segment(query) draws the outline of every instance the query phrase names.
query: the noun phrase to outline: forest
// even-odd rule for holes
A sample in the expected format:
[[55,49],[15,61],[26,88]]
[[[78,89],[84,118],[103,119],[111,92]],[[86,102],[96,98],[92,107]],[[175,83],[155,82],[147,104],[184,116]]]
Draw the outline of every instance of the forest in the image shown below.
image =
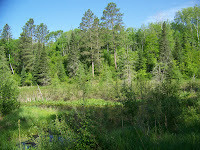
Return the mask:
[[123,22],[123,14],[114,2],[110,2],[102,12],[102,17],[98,18],[90,9],[84,12],[78,28],[65,32],[61,30],[49,32],[47,24],[41,23],[36,25],[33,18],[27,20],[18,39],[12,38],[12,27],[6,24],[0,32],[0,149],[4,150],[15,149],[86,149],[131,149],[198,149],[200,145],[200,43],[199,35],[200,27],[200,6],[196,5],[192,7],[184,8],[177,12],[173,21],[166,21],[150,23],[139,28],[126,28]]

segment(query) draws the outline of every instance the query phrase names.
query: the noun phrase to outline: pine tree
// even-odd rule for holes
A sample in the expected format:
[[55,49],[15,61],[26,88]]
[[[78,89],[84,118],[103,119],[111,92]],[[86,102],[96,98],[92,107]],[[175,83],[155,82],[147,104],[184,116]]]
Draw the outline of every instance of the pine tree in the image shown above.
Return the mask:
[[89,8],[85,13],[83,17],[82,18],[82,22],[80,24],[80,28],[82,32],[82,36],[83,46],[84,50],[82,51],[81,56],[82,54],[84,58],[85,57],[86,62],[89,61],[89,64],[93,65],[92,66],[92,75],[94,78],[94,59],[95,61],[94,56],[94,40],[92,36],[92,29],[94,22],[94,15],[93,13]]
[[3,30],[1,34],[1,39],[2,39],[4,43],[9,42],[9,41],[12,37],[11,31],[11,27],[7,24],[6,24],[3,29]]
[[69,76],[71,77],[75,76],[79,66],[80,61],[79,60],[80,55],[79,44],[79,38],[78,40],[76,31],[73,31],[71,35],[70,44],[69,42],[70,48],[69,53],[67,61],[67,71]]
[[46,25],[42,23],[39,25],[38,24],[35,32],[35,36],[38,43],[42,44],[42,49],[44,47],[47,41],[47,35],[49,34],[49,30],[47,29],[47,25]]
[[27,20],[27,22],[22,29],[23,29],[23,34],[24,32],[25,36],[31,39],[31,44],[33,47],[34,36],[35,38],[35,32],[36,28],[35,27],[37,26],[34,25],[34,21],[31,17],[28,22]]
[[111,38],[108,40],[110,40],[112,45],[111,46],[112,49],[114,53],[114,59],[115,69],[117,69],[117,54],[116,49],[117,51],[118,42],[120,41],[119,36],[119,32],[121,31],[123,22],[122,23],[122,18],[123,14],[119,12],[121,11],[120,10],[115,3],[111,2],[112,3],[109,3],[103,12],[103,15],[101,19],[102,21],[103,26],[106,30],[111,32],[107,33],[111,35]]
[[93,52],[92,50],[93,59],[95,64],[96,65],[92,67],[96,67],[96,72],[99,72],[102,65],[103,58],[102,57],[102,50],[101,48],[103,45],[101,31],[100,25],[98,17],[97,18],[95,15],[94,20],[92,27],[92,40],[93,38],[92,42],[94,47],[93,48]]

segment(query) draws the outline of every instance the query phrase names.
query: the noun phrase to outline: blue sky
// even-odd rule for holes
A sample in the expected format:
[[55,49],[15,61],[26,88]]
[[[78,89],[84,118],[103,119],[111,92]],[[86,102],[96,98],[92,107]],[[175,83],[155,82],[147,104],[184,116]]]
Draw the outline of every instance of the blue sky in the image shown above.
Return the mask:
[[15,39],[19,37],[21,32],[22,32],[22,28],[29,19],[29,18],[33,18],[36,24],[45,23],[50,31],[54,31],[59,30],[67,31],[71,29],[78,28],[82,17],[84,13],[87,9],[91,9],[96,16],[100,18],[102,15],[104,9],[109,2],[115,2],[121,13],[124,13],[123,20],[126,27],[130,27],[139,28],[143,24],[148,24],[149,22],[153,22],[163,20],[173,20],[175,12],[183,8],[187,7],[194,6],[198,0],[0,0],[0,29],[3,29],[3,27],[7,22],[11,27],[12,34]]

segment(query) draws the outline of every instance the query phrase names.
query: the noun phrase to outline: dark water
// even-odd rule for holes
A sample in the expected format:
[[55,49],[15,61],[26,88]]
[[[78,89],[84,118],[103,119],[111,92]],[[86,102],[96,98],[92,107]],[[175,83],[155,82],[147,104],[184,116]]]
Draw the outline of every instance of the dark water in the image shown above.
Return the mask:
[[[35,148],[37,147],[37,144],[33,141],[37,141],[37,138],[41,138],[43,137],[40,137],[37,135],[33,135],[32,138],[33,136],[32,140],[28,140],[23,142],[21,142],[22,149],[26,149]],[[49,135],[49,141],[50,143],[54,141],[55,140],[61,142],[59,143],[64,143],[65,141],[65,140],[62,136],[58,135]],[[47,138],[48,137],[44,137],[43,138]]]

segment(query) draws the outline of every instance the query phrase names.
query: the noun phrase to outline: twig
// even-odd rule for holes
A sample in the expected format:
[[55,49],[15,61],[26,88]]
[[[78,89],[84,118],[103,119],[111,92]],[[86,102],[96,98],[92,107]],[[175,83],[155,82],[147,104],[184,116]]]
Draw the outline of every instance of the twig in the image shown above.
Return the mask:
[[20,120],[19,118],[18,123],[19,135],[19,140],[20,146],[20,150],[22,149],[21,145],[21,141],[20,130]]
[[41,91],[38,84],[37,83],[38,89],[42,98],[43,101],[42,91],[41,93]]
[[[14,73],[14,71],[10,62],[10,66],[12,73],[13,75]],[[10,53],[9,55],[9,62],[10,60]]]

